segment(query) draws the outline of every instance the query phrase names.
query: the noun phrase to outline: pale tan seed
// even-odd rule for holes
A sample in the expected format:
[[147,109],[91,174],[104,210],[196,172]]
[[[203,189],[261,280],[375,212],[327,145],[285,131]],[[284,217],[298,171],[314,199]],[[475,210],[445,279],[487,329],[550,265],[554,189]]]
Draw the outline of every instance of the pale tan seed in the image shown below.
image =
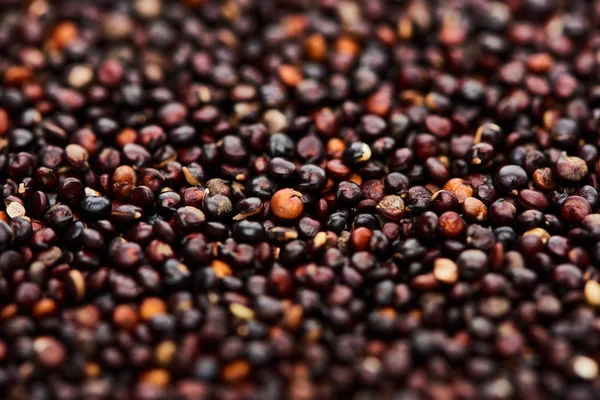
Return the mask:
[[177,348],[176,344],[174,342],[169,340],[165,340],[158,344],[156,348],[155,347],[154,357],[156,361],[156,364],[162,367],[168,367],[172,362],[176,354]]
[[585,297],[587,302],[592,306],[596,307],[600,307],[600,284],[596,281],[590,280],[585,284],[584,291]]
[[576,376],[582,379],[589,380],[595,380],[598,376],[598,366],[596,362],[591,358],[584,356],[580,355],[573,358],[572,365],[573,371]]
[[25,216],[26,212],[26,210],[24,206],[18,202],[17,201],[13,201],[6,205],[6,212],[10,218],[20,217],[21,216]]
[[254,311],[248,307],[242,304],[238,303],[232,303],[230,306],[230,312],[238,318],[245,320],[250,320],[254,319],[255,315]]
[[434,261],[434,275],[437,280],[443,283],[450,284],[455,283],[458,279],[458,268],[455,262],[447,258],[439,258]]
[[92,69],[90,67],[83,65],[75,65],[69,72],[67,79],[68,82],[71,87],[78,89],[82,88],[88,85],[93,79],[94,74]]
[[266,111],[263,118],[269,132],[272,133],[282,132],[286,130],[288,126],[287,117],[280,111],[275,109],[271,109]]
[[325,245],[327,241],[327,236],[326,232],[319,232],[315,237],[313,240],[314,246],[317,248],[319,248]]
[[161,0],[135,0],[135,10],[137,14],[144,18],[154,18],[160,15],[162,9],[162,5]]

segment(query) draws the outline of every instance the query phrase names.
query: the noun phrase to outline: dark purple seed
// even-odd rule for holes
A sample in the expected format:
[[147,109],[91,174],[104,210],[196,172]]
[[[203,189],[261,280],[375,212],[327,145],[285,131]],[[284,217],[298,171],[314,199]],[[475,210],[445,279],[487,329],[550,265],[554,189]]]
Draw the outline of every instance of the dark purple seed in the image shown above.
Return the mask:
[[45,215],[44,218],[48,224],[52,227],[56,229],[63,229],[67,227],[73,220],[73,214],[70,208],[65,204],[58,203],[49,209],[48,210]]
[[501,188],[506,191],[511,192],[522,187],[526,185],[528,178],[526,172],[521,167],[514,165],[509,165],[501,168],[498,172],[496,176],[496,181]]

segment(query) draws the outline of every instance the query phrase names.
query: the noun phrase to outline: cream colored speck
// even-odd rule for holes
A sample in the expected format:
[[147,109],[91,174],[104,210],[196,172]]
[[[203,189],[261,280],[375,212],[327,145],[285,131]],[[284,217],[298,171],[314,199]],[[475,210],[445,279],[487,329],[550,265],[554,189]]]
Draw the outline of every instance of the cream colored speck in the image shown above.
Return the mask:
[[579,378],[587,380],[592,380],[598,377],[598,366],[596,362],[592,359],[586,356],[576,356],[573,360],[573,371]]
[[595,307],[600,307],[600,284],[596,281],[590,280],[585,284],[584,291],[585,296],[587,303]]

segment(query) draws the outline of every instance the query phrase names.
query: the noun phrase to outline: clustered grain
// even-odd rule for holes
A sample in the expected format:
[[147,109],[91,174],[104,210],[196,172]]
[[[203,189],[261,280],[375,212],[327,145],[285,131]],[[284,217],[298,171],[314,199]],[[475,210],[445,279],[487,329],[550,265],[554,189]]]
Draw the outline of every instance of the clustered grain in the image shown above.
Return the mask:
[[14,400],[381,399],[483,400],[600,398],[600,83],[600,1],[596,0],[221,0],[0,0],[0,397]]

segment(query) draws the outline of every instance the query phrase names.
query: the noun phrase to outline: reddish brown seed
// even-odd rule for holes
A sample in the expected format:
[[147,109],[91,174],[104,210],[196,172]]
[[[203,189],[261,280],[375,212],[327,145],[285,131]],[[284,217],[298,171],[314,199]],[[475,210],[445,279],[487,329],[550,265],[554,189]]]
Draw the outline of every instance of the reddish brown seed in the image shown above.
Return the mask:
[[112,176],[112,188],[114,196],[120,201],[127,202],[131,193],[136,185],[136,176],[135,172],[132,167],[125,165],[118,167],[114,172]]
[[308,23],[306,15],[298,13],[299,14],[294,14],[286,16],[283,21],[283,25],[285,32],[288,37],[293,38],[297,37],[302,34],[302,32],[307,28]]
[[451,238],[461,235],[465,229],[465,223],[461,216],[455,212],[451,211],[447,211],[440,216],[438,222],[442,235],[446,237]]
[[435,115],[431,115],[426,118],[425,123],[427,129],[434,135],[439,138],[445,138],[449,136],[452,130],[452,126],[450,120],[446,118],[439,116]]
[[536,169],[533,174],[532,181],[535,186],[540,190],[550,191],[556,187],[556,183],[553,172],[550,168],[546,167],[544,168]]
[[7,69],[4,75],[4,84],[7,86],[17,87],[21,86],[27,82],[31,81],[32,77],[32,73],[30,69],[22,66],[12,66]]
[[302,79],[302,74],[300,70],[296,67],[291,65],[281,65],[278,70],[278,74],[281,80],[288,86],[294,87],[298,85]]
[[142,320],[147,321],[151,319],[156,315],[165,314],[167,310],[166,305],[162,299],[155,297],[149,297],[144,299],[140,306],[139,313]]
[[334,159],[327,162],[326,168],[329,175],[333,178],[341,180],[346,179],[351,175],[351,169],[347,166],[339,159]]
[[113,313],[113,320],[116,326],[122,329],[129,331],[133,331],[137,325],[138,321],[138,315],[136,311],[131,306],[123,304],[116,307]]
[[233,275],[232,274],[232,270],[230,266],[226,263],[220,260],[214,260],[211,265],[211,268],[214,272],[216,276],[220,278]]
[[551,56],[547,53],[536,53],[529,56],[526,61],[526,64],[529,70],[534,73],[544,73],[549,70],[552,65],[553,61]]
[[473,195],[473,190],[471,186],[464,180],[460,178],[452,178],[444,185],[443,189],[451,192],[455,194],[459,201],[459,203],[464,203],[465,199]]
[[275,193],[271,199],[270,206],[273,214],[282,219],[291,220],[298,218],[303,213],[304,207],[302,200],[302,194],[292,189],[281,189]]
[[171,378],[170,374],[167,370],[158,368],[147,371],[140,375],[139,382],[149,383],[147,384],[155,385],[159,387],[165,387],[170,384]]
[[577,223],[582,222],[585,217],[592,213],[591,207],[587,201],[582,197],[577,196],[570,196],[561,204],[561,215],[567,223],[568,222]]
[[322,61],[326,57],[327,47],[325,40],[322,35],[315,33],[306,38],[304,44],[304,49],[309,59],[316,61]]
[[126,128],[119,132],[116,136],[115,141],[118,146],[118,147],[122,148],[126,145],[135,143],[137,139],[137,132],[134,130],[130,128]]
[[468,218],[479,222],[484,221],[487,217],[487,208],[484,203],[480,200],[472,197],[465,198],[462,206],[463,214]]
[[47,368],[56,368],[61,366],[65,360],[66,352],[63,345],[55,338],[48,336],[43,336],[35,339],[33,343],[33,348],[40,364]]
[[338,138],[332,138],[327,141],[326,149],[328,157],[334,159],[341,159],[344,151],[346,148],[344,141]]
[[331,109],[326,107],[320,110],[315,116],[315,126],[318,133],[326,137],[331,137],[335,135],[337,131],[339,123],[338,118]]
[[369,97],[366,102],[366,106],[367,110],[371,113],[379,116],[383,116],[387,115],[390,109],[392,102],[392,92],[389,87],[384,87],[377,91],[370,96]]
[[336,40],[335,46],[337,51],[343,54],[347,54],[353,56],[357,55],[360,50],[360,46],[352,37],[348,36],[342,36]]
[[79,34],[77,26],[72,22],[63,22],[57,26],[53,31],[50,37],[49,41],[49,45],[53,48],[60,50],[62,50],[68,46],[72,42],[76,39]]
[[58,308],[56,301],[52,299],[47,298],[43,298],[38,301],[33,307],[32,314],[37,318],[41,319],[55,314]]
[[353,230],[350,237],[351,245],[355,251],[362,251],[366,250],[370,240],[372,236],[372,231],[365,227],[360,227]]
[[1,108],[0,109],[0,137],[4,137],[8,131],[10,124],[9,116],[7,111],[5,109]]
[[102,371],[100,365],[97,363],[92,362],[88,362],[85,366],[84,369],[84,373],[87,378],[91,378],[98,377]]
[[248,362],[244,360],[238,360],[230,363],[224,366],[222,370],[221,375],[224,381],[229,383],[238,381],[244,378],[249,374],[251,370],[250,366]]

